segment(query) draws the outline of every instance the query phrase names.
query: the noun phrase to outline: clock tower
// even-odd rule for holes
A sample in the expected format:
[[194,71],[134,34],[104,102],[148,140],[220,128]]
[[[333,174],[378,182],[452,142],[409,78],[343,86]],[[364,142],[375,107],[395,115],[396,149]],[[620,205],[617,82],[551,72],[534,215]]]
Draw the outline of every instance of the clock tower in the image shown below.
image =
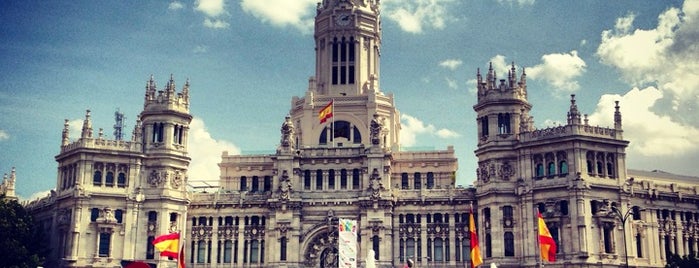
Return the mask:
[[377,87],[379,72],[379,62],[381,38],[379,11],[379,0],[325,0],[318,4],[315,25],[316,63],[317,93],[324,94],[359,95]]

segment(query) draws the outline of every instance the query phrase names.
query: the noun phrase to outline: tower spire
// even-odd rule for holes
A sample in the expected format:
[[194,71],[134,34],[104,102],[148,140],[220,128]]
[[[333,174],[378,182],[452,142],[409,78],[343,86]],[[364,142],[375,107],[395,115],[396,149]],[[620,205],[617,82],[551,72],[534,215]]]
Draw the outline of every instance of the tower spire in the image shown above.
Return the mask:
[[614,125],[615,129],[620,130],[622,129],[622,118],[620,110],[619,101],[615,101],[615,106],[614,121]]
[[62,132],[62,146],[65,146],[69,144],[69,120],[67,119],[65,119],[64,126],[64,128]]
[[85,117],[82,128],[81,138],[91,138],[93,133],[91,132],[93,132],[91,120],[90,111],[88,108],[86,111]]
[[570,102],[571,102],[568,114],[567,115],[567,121],[568,125],[577,125],[581,124],[581,115],[577,107],[575,98],[575,94],[571,94],[571,98]]

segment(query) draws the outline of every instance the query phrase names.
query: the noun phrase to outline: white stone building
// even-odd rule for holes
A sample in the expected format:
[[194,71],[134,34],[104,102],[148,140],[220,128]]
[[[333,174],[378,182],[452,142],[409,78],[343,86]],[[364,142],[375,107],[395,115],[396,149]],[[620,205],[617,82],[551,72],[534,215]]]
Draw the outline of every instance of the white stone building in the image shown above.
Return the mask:
[[[478,73],[478,101],[474,106],[478,122],[476,155],[479,161],[476,188],[455,187],[457,163],[453,147],[432,151],[404,151],[400,145],[400,117],[392,95],[384,92],[380,84],[380,6],[378,0],[324,0],[318,4],[315,25],[316,72],[302,97],[293,97],[288,117],[280,119],[280,142],[275,153],[263,155],[232,155],[222,152],[220,187],[209,191],[187,191],[189,104],[189,82],[177,93],[173,77],[160,91],[152,78],[147,82],[144,106],[130,141],[104,139],[101,129],[95,138],[88,110],[79,140],[70,142],[66,125],[60,150],[56,188],[49,197],[26,204],[40,224],[50,234],[48,267],[118,267],[123,260],[142,260],[163,267],[174,267],[174,261],[159,257],[150,242],[159,234],[182,231],[187,267],[337,267],[337,219],[355,219],[359,226],[357,262],[360,268],[372,249],[377,267],[402,267],[410,258],[420,267],[468,267],[469,261],[468,213],[472,205],[477,215],[479,241],[485,264],[497,263],[499,267],[538,267],[535,212],[541,210],[558,245],[557,261],[546,267],[618,267],[628,262],[633,267],[663,267],[668,253],[697,253],[699,232],[699,178],[678,176],[664,173],[627,170],[620,110],[610,111],[616,124],[611,128],[592,127],[577,109],[573,95],[566,126],[535,130],[529,112],[533,107],[527,100],[526,75],[514,69],[500,81],[490,69],[484,78]],[[318,111],[332,102],[333,116],[321,124]]]

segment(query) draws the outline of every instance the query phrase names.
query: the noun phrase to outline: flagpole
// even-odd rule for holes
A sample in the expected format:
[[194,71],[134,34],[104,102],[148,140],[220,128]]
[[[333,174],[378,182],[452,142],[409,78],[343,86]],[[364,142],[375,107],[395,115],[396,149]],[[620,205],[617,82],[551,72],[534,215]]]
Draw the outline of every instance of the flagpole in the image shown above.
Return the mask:
[[535,257],[537,261],[537,266],[543,268],[544,265],[541,256],[541,243],[539,235],[539,216],[540,212],[538,206],[536,209],[535,218],[536,216],[536,221],[535,226],[536,224],[535,232],[536,232],[535,236],[536,240],[536,248]]
[[335,135],[334,131],[335,119],[334,102],[334,98],[331,98],[331,111],[332,117],[331,128],[332,146],[334,149],[336,146]]

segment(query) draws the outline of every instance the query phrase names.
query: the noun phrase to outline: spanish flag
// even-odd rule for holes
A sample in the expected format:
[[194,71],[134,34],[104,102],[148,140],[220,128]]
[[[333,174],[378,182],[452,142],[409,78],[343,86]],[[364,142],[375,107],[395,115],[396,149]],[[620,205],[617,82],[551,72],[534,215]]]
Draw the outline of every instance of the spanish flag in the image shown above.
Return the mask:
[[329,104],[327,104],[324,108],[320,110],[318,117],[320,121],[320,123],[324,123],[328,120],[327,119],[332,117],[333,115],[333,101],[331,100]]
[[475,227],[475,222],[473,213],[473,209],[471,207],[469,222],[470,244],[471,252],[470,250],[471,263],[471,267],[474,268],[482,264],[483,262],[480,251],[478,238],[477,235],[477,231]]
[[180,235],[179,233],[171,233],[156,237],[153,241],[154,247],[160,251],[160,256],[170,257],[176,259],[178,258],[179,243]]
[[538,212],[538,235],[539,243],[541,254],[542,259],[550,262],[554,262],[556,257],[556,251],[557,247],[555,241],[551,235],[542,216],[540,212]]
[[185,257],[184,252],[185,250],[184,245],[183,245],[180,250],[178,260],[178,268],[186,268],[185,265]]

